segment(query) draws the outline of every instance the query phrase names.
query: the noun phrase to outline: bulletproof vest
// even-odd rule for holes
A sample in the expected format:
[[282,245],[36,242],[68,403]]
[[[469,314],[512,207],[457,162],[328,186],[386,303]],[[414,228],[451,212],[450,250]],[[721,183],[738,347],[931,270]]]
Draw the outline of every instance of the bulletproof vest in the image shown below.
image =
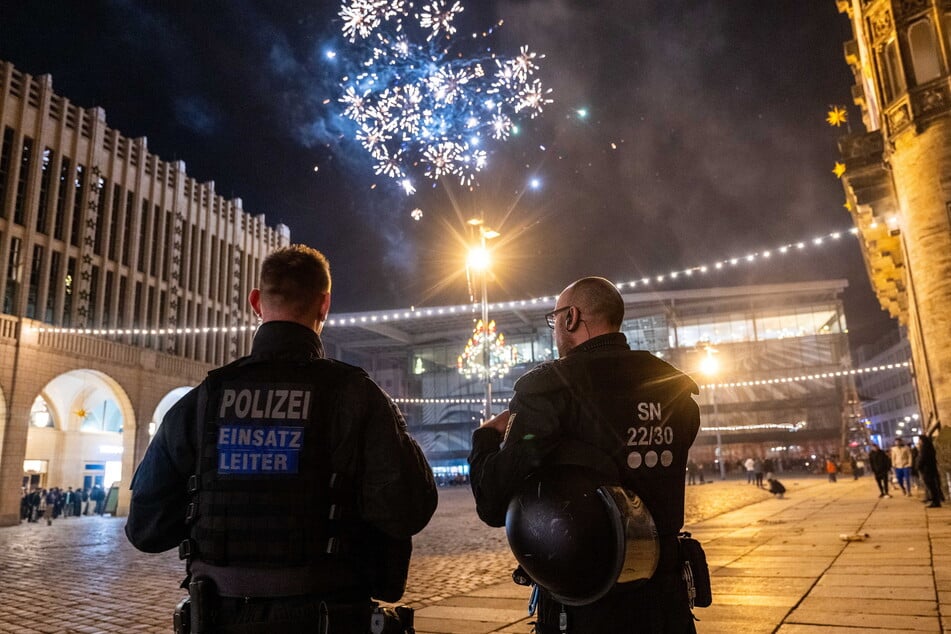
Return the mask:
[[184,543],[183,557],[221,566],[269,567],[304,566],[337,554],[343,548],[342,535],[353,533],[346,528],[353,506],[352,483],[332,468],[335,421],[330,419],[335,385],[348,375],[361,370],[329,360],[319,359],[292,365],[242,360],[211,373],[202,387],[207,392],[203,408],[199,402],[199,465],[189,484],[192,501],[187,512],[191,538]]
[[564,438],[593,446],[607,456],[617,470],[619,485],[633,492],[643,501],[653,518],[660,536],[677,536],[683,524],[683,501],[688,451],[699,430],[699,409],[691,396],[699,391],[694,382],[671,365],[646,352],[622,350],[614,348],[572,355],[542,366],[522,377],[515,386],[517,395],[512,410],[518,415],[518,393],[552,393],[551,398],[564,406],[560,414]]

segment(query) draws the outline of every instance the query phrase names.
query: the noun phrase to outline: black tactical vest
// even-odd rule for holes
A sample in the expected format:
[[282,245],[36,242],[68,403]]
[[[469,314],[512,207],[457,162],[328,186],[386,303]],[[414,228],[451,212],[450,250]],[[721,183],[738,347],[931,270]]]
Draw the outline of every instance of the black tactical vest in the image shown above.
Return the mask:
[[190,539],[185,542],[183,557],[215,565],[276,568],[314,565],[340,552],[342,534],[352,533],[344,526],[352,514],[354,494],[344,475],[331,468],[336,421],[330,419],[336,384],[360,370],[331,360],[317,359],[295,365],[253,361],[247,358],[210,373],[203,386],[205,398],[199,398],[199,465],[189,484],[192,500],[188,513]]

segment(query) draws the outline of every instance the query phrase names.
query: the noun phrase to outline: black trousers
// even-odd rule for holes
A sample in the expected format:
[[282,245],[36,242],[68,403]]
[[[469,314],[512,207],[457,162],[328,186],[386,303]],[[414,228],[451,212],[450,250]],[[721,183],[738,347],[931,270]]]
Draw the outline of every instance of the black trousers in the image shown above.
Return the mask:
[[888,487],[889,475],[888,471],[883,473],[875,473],[875,478],[879,488],[882,495],[888,495]]
[[[540,591],[535,632],[539,634],[602,634],[606,633],[625,634],[695,634],[696,630],[692,613],[689,607],[686,586],[679,572],[657,573],[652,579],[640,584],[619,584],[600,600],[587,606],[562,606],[543,590]],[[562,610],[567,624],[567,629],[561,630]]]

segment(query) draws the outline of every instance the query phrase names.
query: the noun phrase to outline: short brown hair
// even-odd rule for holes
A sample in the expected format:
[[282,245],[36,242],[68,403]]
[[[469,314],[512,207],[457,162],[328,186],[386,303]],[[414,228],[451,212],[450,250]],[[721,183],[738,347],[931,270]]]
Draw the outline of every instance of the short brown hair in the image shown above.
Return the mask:
[[296,244],[278,249],[268,255],[262,263],[259,289],[265,303],[290,309],[303,309],[310,305],[319,295],[329,293],[331,288],[330,263],[321,252],[305,245]]

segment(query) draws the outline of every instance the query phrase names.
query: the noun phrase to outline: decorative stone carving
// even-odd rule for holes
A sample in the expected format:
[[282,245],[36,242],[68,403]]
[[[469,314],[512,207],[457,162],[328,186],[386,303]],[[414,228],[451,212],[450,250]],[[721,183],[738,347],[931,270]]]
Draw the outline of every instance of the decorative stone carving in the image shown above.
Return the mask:
[[893,135],[911,123],[911,119],[907,103],[903,103],[886,113],[890,132]]
[[78,295],[80,301],[76,312],[80,317],[80,327],[87,328],[86,317],[91,313],[89,306],[93,259],[92,254],[95,242],[95,236],[99,218],[99,213],[102,201],[102,188],[104,183],[99,166],[93,166],[90,170],[90,177],[88,182],[78,195],[86,195],[85,205],[87,209],[82,240],[79,277],[82,282],[81,290]]
[[901,0],[892,4],[896,15],[896,19],[901,19],[917,13],[921,12],[930,8],[931,4],[931,0]]
[[893,23],[891,13],[887,9],[872,13],[867,17],[872,34],[872,40],[876,43],[889,37],[893,32]]
[[848,163],[852,163],[853,159],[873,156],[879,159],[884,149],[883,137],[879,131],[863,134],[856,134],[840,138],[838,143],[840,152],[842,156]]
[[948,87],[944,85],[931,86],[912,95],[913,101],[913,110],[916,115],[923,114],[932,114],[940,110],[949,108],[949,100]]

